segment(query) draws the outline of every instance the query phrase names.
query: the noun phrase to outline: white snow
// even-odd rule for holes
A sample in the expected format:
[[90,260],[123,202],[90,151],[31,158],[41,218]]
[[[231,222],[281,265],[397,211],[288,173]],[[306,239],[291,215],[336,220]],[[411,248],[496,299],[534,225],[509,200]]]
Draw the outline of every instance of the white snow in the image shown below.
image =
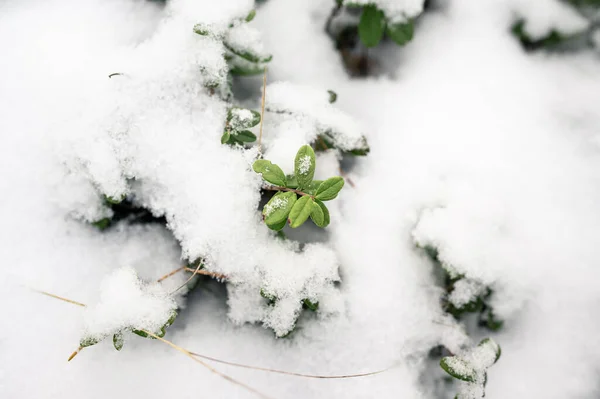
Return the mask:
[[116,270],[102,282],[99,301],[95,304],[88,304],[83,315],[84,321],[84,337],[99,340],[116,333],[130,329],[145,330],[157,334],[170,318],[177,307],[175,300],[163,288],[159,283],[143,283],[138,277],[134,269],[129,266]]
[[392,23],[401,22],[405,22],[407,19],[412,18],[420,14],[423,10],[424,0],[347,0],[346,2],[351,4],[364,5],[372,4],[376,5],[378,9],[384,11],[386,18]]
[[[594,316],[600,303],[598,264],[600,256],[600,73],[597,49],[566,54],[526,53],[509,31],[516,18],[525,17],[527,32],[537,37],[550,31],[575,32],[588,25],[568,4],[553,0],[525,1],[507,0],[443,1],[419,18],[412,44],[378,48],[385,61],[381,77],[349,79],[331,39],[324,32],[325,21],[334,5],[312,0],[293,2],[270,0],[260,5],[252,25],[264,40],[264,51],[275,56],[269,65],[266,107],[294,114],[265,112],[263,156],[291,173],[295,152],[325,129],[339,132],[339,148],[349,148],[366,136],[371,154],[340,163],[355,186],[347,185],[337,199],[328,203],[332,222],[325,230],[302,226],[308,244],[278,238],[260,221],[260,176],[250,170],[258,149],[243,150],[219,144],[229,106],[259,109],[262,77],[235,79],[245,98],[231,105],[206,90],[207,82],[224,80],[227,72],[223,46],[214,38],[194,34],[193,25],[204,22],[225,32],[232,20],[244,17],[255,4],[250,0],[215,1],[170,0],[166,5],[138,0],[12,0],[0,4],[0,110],[0,199],[0,252],[4,275],[0,287],[4,323],[0,335],[0,396],[10,398],[186,397],[199,390],[215,397],[253,397],[250,393],[212,374],[159,341],[132,337],[122,352],[114,351],[109,339],[82,352],[70,363],[65,362],[86,329],[102,334],[138,321],[144,312],[158,324],[157,310],[175,306],[162,295],[157,307],[133,281],[132,268],[148,284],[193,259],[204,258],[207,270],[228,275],[226,284],[206,278],[185,298],[185,288],[173,299],[183,308],[166,337],[189,350],[256,366],[322,374],[349,374],[396,366],[376,376],[344,380],[311,380],[214,364],[216,368],[276,398],[437,398],[432,381],[439,369],[428,356],[432,347],[442,344],[457,354],[472,341],[491,335],[502,347],[502,358],[489,370],[485,398],[597,398],[597,371],[600,367],[599,320]],[[454,320],[442,310],[443,289],[434,276],[433,265],[416,245],[434,245],[442,261],[466,276],[452,300],[459,304],[476,293],[478,284],[494,288],[490,303],[505,326],[497,334]],[[124,220],[102,233],[87,223],[112,215],[102,196],[123,196],[167,219],[167,224],[131,225]],[[339,153],[317,153],[316,179],[338,175]],[[179,272],[150,289],[168,293],[185,282],[190,273]],[[93,306],[87,310],[36,294],[26,286],[50,292]],[[317,313],[300,309],[305,298],[320,302]],[[95,298],[107,275],[108,282],[109,301]],[[423,2],[394,2],[416,12]],[[273,306],[260,296],[261,288],[278,299]],[[329,88],[339,94],[336,104],[328,104]],[[444,392],[451,398],[458,386]]]

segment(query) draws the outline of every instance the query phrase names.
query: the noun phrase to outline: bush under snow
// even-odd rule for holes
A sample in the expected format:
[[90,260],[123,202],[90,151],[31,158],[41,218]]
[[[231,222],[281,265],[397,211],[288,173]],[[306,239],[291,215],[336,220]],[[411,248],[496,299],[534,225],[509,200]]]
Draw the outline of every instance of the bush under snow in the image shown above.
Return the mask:
[[[598,39],[600,12],[596,1],[572,0],[379,0],[375,1],[195,0],[8,0],[0,4],[0,87],[1,249],[4,277],[0,286],[3,314],[0,338],[0,396],[5,398],[254,397],[256,393],[220,378],[168,346],[143,331],[162,336],[189,351],[247,365],[317,375],[339,375],[386,371],[352,379],[312,379],[206,362],[224,374],[274,398],[454,398],[540,398],[595,398],[599,395],[600,345],[596,310],[600,302],[600,67]],[[340,175],[326,205],[328,226],[321,206],[302,227],[273,229],[263,221],[297,195],[316,206],[321,181]],[[261,158],[279,166],[274,181],[252,165]],[[37,294],[36,289],[85,303],[85,309]],[[315,149],[316,162],[310,158],[293,158],[305,144]],[[263,67],[268,67],[265,101],[262,105]],[[78,346],[84,347],[72,362],[65,361]],[[289,193],[266,203],[275,191]]]

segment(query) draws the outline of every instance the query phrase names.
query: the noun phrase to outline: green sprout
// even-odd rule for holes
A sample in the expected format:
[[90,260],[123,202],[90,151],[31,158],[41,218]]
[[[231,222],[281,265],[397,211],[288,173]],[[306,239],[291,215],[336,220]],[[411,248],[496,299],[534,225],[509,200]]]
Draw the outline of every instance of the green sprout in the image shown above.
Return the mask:
[[287,177],[279,166],[267,160],[256,160],[253,165],[253,170],[262,175],[263,179],[273,185],[264,188],[273,191],[278,191],[263,208],[263,218],[266,224],[270,229],[280,231],[288,222],[291,228],[299,227],[310,218],[318,226],[324,228],[330,223],[329,211],[323,202],[335,199],[344,185],[344,179],[340,177],[332,177],[324,181],[313,180],[316,164],[314,150],[308,145],[304,145],[298,151],[295,159],[294,170],[294,175]]
[[243,146],[244,144],[256,141],[256,135],[247,129],[251,128],[259,124],[261,120],[260,114],[256,111],[237,107],[233,107],[228,112],[225,126],[225,130],[221,138],[221,143],[234,145],[238,144]]

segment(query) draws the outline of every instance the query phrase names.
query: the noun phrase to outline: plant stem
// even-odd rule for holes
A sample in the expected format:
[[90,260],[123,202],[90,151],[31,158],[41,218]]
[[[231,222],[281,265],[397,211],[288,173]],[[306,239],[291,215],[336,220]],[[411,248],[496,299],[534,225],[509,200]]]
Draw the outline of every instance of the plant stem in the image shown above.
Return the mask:
[[266,186],[262,188],[265,190],[274,191],[282,191],[293,192],[301,196],[309,196],[313,198],[315,197],[312,195],[298,190],[285,187],[275,186]]
[[266,86],[267,68],[265,67],[264,69],[262,94],[261,107],[261,114],[260,129],[258,141],[258,146],[259,154],[263,153],[262,152],[262,138],[263,130],[264,118],[265,108],[266,90]]
[[195,269],[187,267],[185,267],[184,270],[198,274],[210,276],[220,280],[226,280],[227,276],[222,274],[208,271],[200,269],[200,270]]

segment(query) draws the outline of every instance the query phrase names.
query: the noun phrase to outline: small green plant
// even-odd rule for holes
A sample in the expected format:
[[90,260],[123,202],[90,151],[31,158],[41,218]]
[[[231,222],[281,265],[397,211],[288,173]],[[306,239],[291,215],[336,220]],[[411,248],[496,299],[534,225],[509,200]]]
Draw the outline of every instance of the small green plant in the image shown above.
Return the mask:
[[474,348],[460,356],[447,356],[442,358],[440,362],[441,368],[452,377],[465,383],[461,386],[461,390],[455,397],[455,399],[485,397],[485,387],[487,383],[487,369],[497,362],[501,355],[501,348],[492,338],[487,338],[483,340]]
[[253,163],[253,170],[257,173],[261,174],[264,180],[272,184],[264,189],[278,191],[267,203],[263,209],[263,218],[266,224],[270,229],[280,231],[288,222],[291,228],[299,227],[310,218],[319,227],[326,227],[330,221],[329,212],[324,202],[335,199],[344,185],[344,179],[340,177],[332,177],[324,181],[313,180],[316,164],[314,150],[308,145],[303,145],[299,150],[295,158],[294,169],[294,175],[286,176],[280,167],[267,160],[258,160]]
[[[139,336],[146,338],[156,339],[155,337],[149,334],[142,329],[136,329],[135,326],[127,326],[112,335],[113,346],[119,351],[123,348],[124,342],[124,334],[127,332],[131,332]],[[172,325],[178,315],[176,311],[172,311],[169,318],[158,331],[154,331],[151,333],[161,338],[165,336],[167,328]],[[79,347],[80,349],[95,345],[109,336],[95,337],[97,336],[84,336],[80,341]]]
[[225,126],[225,130],[221,138],[221,143],[234,145],[237,144],[242,145],[256,141],[256,135],[247,129],[251,128],[259,124],[261,120],[260,114],[256,111],[237,107],[233,107],[228,112]]
[[[249,22],[253,20],[256,14],[256,10],[251,10],[245,17],[234,20],[225,29],[207,24],[201,23],[194,25],[194,32],[203,36],[209,37],[221,43],[225,49],[224,58],[229,66],[229,74],[235,76],[250,76],[263,73],[266,65],[272,59],[272,55],[264,53],[261,49],[256,47],[256,42],[245,40],[247,36],[255,36],[257,32],[246,25]],[[224,80],[224,76],[217,76],[209,82],[214,87],[221,86]],[[229,83],[231,79],[226,79]]]
[[511,25],[511,34],[519,40],[523,48],[529,51],[544,50],[579,50],[597,46],[593,38],[594,33],[597,32],[598,25],[595,21],[600,5],[600,0],[564,0],[568,4],[567,8],[571,6],[580,20],[580,27],[567,30],[559,24],[551,25],[544,35],[533,35],[529,29],[529,25],[526,18],[520,17]]
[[[373,47],[379,44],[386,34],[393,41],[397,44],[403,46],[413,39],[414,32],[414,24],[413,20],[409,19],[404,22],[395,23],[386,17],[385,13],[374,4],[370,4],[363,7],[358,27],[358,33],[361,41],[367,47]],[[348,3],[348,7],[360,7],[360,5]]]
[[[460,320],[465,316],[472,314],[477,315],[477,322],[478,326],[494,331],[500,330],[504,324],[502,320],[498,319],[490,302],[493,292],[491,288],[477,281],[457,272],[455,268],[440,260],[438,251],[434,246],[426,245],[423,250],[434,264],[441,277],[444,286],[445,294],[442,300],[443,304],[444,310],[452,315],[456,320]],[[469,298],[464,297],[465,292],[470,294]]]

